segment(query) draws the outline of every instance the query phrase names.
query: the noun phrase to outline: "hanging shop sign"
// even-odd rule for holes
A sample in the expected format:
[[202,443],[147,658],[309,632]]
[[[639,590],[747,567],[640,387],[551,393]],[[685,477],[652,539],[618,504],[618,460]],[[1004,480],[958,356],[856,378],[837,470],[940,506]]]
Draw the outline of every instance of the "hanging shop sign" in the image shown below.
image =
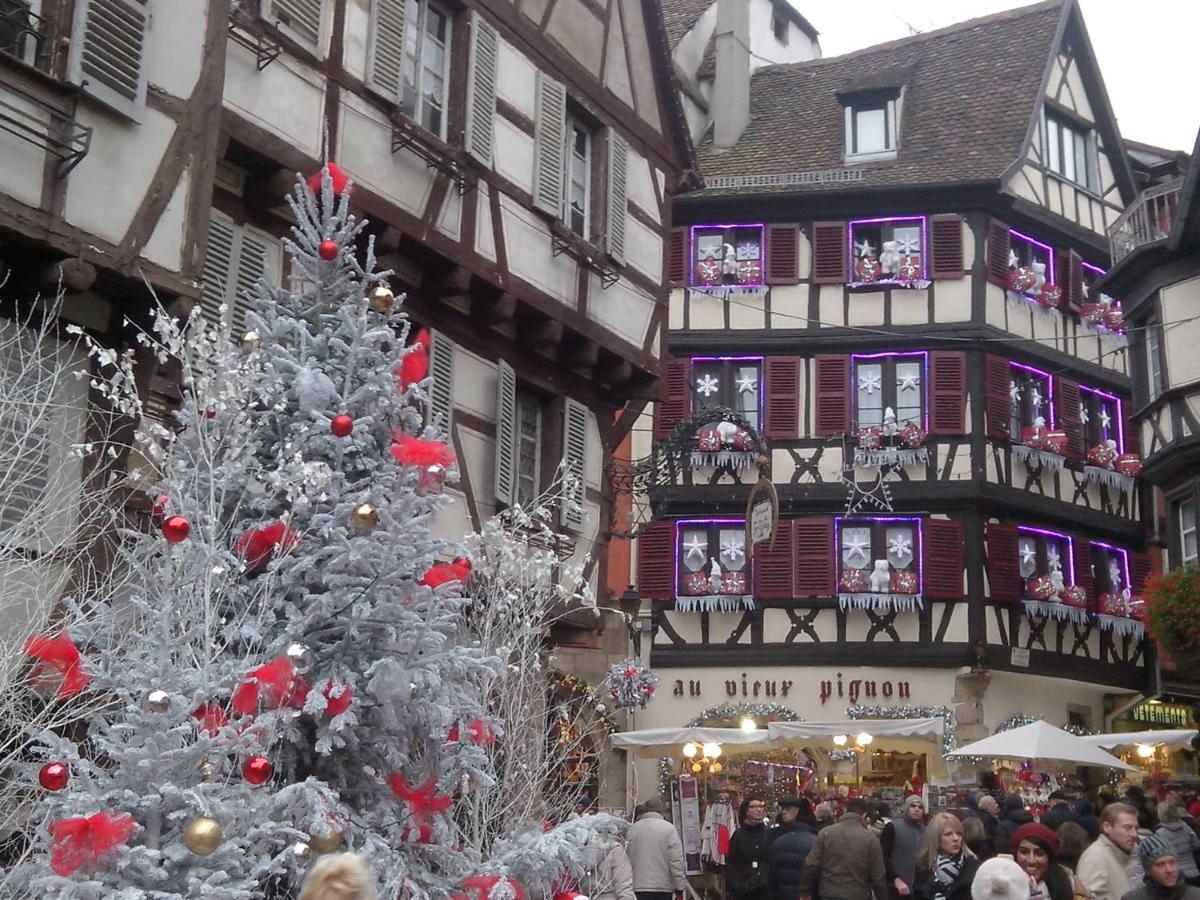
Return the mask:
[[1129,717],[1132,721],[1162,726],[1185,728],[1194,727],[1192,723],[1192,708],[1184,705],[1165,703],[1147,702],[1140,703],[1131,710]]
[[777,530],[779,514],[779,501],[776,489],[772,480],[761,477],[752,489],[748,498],[745,517],[747,530],[746,545],[750,548],[764,542],[768,551],[773,550]]
[[[822,706],[831,700],[843,700],[855,705],[864,699],[910,700],[912,695],[910,682],[905,680],[845,678],[838,672],[834,679],[819,680],[815,684],[817,696]],[[751,699],[770,698],[787,698],[795,685],[794,681],[787,679],[760,679],[747,672],[742,672],[739,677],[723,678],[718,681],[717,693],[729,698]],[[674,679],[671,683],[673,696],[703,697],[703,679]]]

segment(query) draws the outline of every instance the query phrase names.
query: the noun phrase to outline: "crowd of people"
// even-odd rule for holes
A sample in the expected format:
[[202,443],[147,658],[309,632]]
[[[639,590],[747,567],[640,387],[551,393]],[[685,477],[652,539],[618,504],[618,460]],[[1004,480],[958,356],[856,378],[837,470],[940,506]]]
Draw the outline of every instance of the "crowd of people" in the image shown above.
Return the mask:
[[[852,799],[836,819],[833,807],[801,797],[781,798],[772,811],[760,797],[746,797],[738,808],[737,827],[729,838],[723,871],[725,900],[1092,900],[1200,900],[1200,804],[1172,794],[1157,802],[1134,786],[1122,798],[1101,794],[1096,805],[1085,797],[1071,803],[1061,791],[1050,795],[1050,805],[1036,816],[1015,793],[1000,798],[980,791],[963,817],[945,811],[929,816],[922,796],[910,795],[894,817],[867,798]],[[661,801],[653,799],[642,805],[626,841],[627,889],[595,892],[590,900],[679,900],[686,886],[683,847]]]

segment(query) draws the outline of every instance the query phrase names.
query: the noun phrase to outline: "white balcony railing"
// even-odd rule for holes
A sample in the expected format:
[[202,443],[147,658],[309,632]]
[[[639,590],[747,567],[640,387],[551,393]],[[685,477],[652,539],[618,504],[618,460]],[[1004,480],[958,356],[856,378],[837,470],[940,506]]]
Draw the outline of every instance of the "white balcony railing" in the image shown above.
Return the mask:
[[1180,177],[1147,189],[1126,209],[1110,228],[1108,233],[1113,266],[1118,263],[1136,248],[1150,242],[1166,238],[1170,233],[1184,179]]

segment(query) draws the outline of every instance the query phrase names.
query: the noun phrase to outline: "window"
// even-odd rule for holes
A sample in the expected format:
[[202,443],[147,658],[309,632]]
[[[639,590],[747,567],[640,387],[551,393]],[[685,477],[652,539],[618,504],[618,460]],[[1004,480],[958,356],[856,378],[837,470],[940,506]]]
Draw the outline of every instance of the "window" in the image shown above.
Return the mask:
[[566,121],[564,157],[565,161],[562,220],[570,230],[584,238],[588,238],[590,207],[592,133],[585,124],[569,114]]
[[838,520],[841,571],[839,594],[892,594],[915,595],[919,593],[920,551],[921,547],[920,520],[915,518],[849,518]]
[[772,21],[771,26],[775,39],[781,44],[787,46],[789,37],[788,32],[788,22],[776,9],[772,14]]
[[862,355],[853,355],[855,386],[854,393],[857,425],[859,429],[888,424],[901,427],[911,421],[925,429],[924,416],[923,387],[927,355],[923,352]]
[[694,412],[716,408],[731,409],[746,418],[756,431],[760,430],[761,367],[762,357],[697,357],[692,359],[692,407]]
[[1176,506],[1176,513],[1179,530],[1180,563],[1184,565],[1196,562],[1198,558],[1198,546],[1197,535],[1198,531],[1197,508],[1195,499],[1185,499],[1178,502]]
[[1146,366],[1147,376],[1148,399],[1153,402],[1167,387],[1166,376],[1162,366],[1161,325],[1156,321],[1149,321],[1145,329]]
[[[1020,574],[1025,583],[1027,594],[1034,599],[1046,600],[1064,586],[1074,584],[1073,550],[1071,539],[1068,535],[1036,528],[1019,527],[1018,532],[1018,561]],[[1039,579],[1048,579],[1056,590],[1040,597],[1037,585]]]
[[1094,130],[1078,124],[1070,123],[1055,114],[1046,113],[1047,153],[1047,167],[1053,172],[1093,192],[1099,192],[1099,183],[1096,136]]
[[1035,298],[1040,297],[1046,284],[1055,284],[1054,255],[1052,247],[1029,236],[1009,230],[1010,242],[1008,263],[1009,269],[1009,288]]
[[516,502],[527,508],[538,495],[542,422],[542,412],[540,399],[519,389],[516,396],[515,419],[516,443],[514,458],[515,462]]
[[1123,549],[1099,542],[1090,542],[1092,572],[1094,588],[1097,596],[1106,594],[1119,595],[1130,585],[1128,552]]
[[229,322],[235,337],[240,337],[245,327],[245,296],[252,292],[260,279],[278,282],[281,262],[281,248],[278,240],[262,231],[236,223],[226,215],[214,210],[210,216],[207,242],[202,274],[200,303],[201,313],[210,324]]
[[924,260],[925,234],[925,218],[921,216],[908,216],[852,221],[849,227],[849,239],[852,246],[853,269],[849,277],[852,284],[880,282],[909,286],[926,278],[926,268]]
[[67,80],[80,86],[81,90],[109,108],[140,122],[144,111],[147,86],[146,44],[150,22],[150,14],[143,0],[81,0],[75,4],[68,57]]
[[1118,454],[1124,452],[1124,439],[1121,401],[1116,396],[1080,385],[1080,416],[1086,446],[1091,448],[1112,440],[1116,443]]
[[1009,362],[1010,377],[1009,392],[1011,403],[1010,436],[1013,441],[1022,441],[1022,429],[1040,426],[1054,428],[1053,383],[1050,374],[1020,363]]
[[678,523],[677,570],[677,592],[682,597],[715,596],[729,596],[744,597],[750,593],[745,542],[745,524],[743,520],[714,520],[682,521]]
[[897,114],[899,102],[899,89],[885,90],[839,97],[845,108],[845,153],[847,158],[855,158],[861,161],[872,159],[890,159],[895,157],[898,144]]
[[447,94],[449,75],[451,17],[446,10],[426,0],[407,0],[404,52],[404,75],[401,108],[404,113],[430,132],[441,138],[445,138]]
[[324,0],[271,0],[266,16],[273,23],[282,27],[300,41],[313,48],[318,47],[321,42]]
[[763,225],[744,225],[694,226],[691,231],[692,263],[692,285],[723,285],[756,286],[763,284],[764,261]]

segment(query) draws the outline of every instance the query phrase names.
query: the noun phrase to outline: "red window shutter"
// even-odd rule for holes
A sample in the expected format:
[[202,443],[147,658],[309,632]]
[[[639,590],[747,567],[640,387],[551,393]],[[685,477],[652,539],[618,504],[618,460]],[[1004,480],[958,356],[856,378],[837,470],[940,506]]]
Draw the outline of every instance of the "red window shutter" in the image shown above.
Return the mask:
[[764,599],[789,599],[794,596],[793,585],[793,578],[796,566],[795,551],[794,520],[781,520],[778,524],[774,549],[768,549],[769,543],[758,544],[754,550],[754,558],[755,596]]
[[1005,224],[992,220],[988,225],[986,254],[987,266],[987,280],[1007,289],[1009,282],[1009,255],[1011,247],[1009,228]]
[[833,520],[828,517],[795,519],[793,536],[796,552],[794,596],[809,598],[831,598],[834,594],[837,570],[835,555]]
[[671,229],[669,239],[668,270],[667,275],[669,283],[672,287],[686,286],[688,279],[689,262],[688,243],[688,229],[683,227],[676,227]]
[[845,283],[847,274],[847,226],[845,222],[814,222],[812,226],[812,248],[813,262],[812,282],[819,284]]
[[963,583],[963,573],[965,560],[964,533],[962,521],[930,518],[923,521],[923,595],[928,598],[939,599],[959,599],[964,596]]
[[815,435],[819,437],[839,437],[847,433],[849,425],[850,399],[849,395],[850,357],[843,355],[817,355],[814,360],[815,375],[814,380],[816,397],[815,406]]
[[1071,270],[1070,261],[1071,251],[1060,249],[1054,249],[1054,278],[1053,283],[1060,289],[1060,298],[1057,304],[1057,308],[1064,312],[1068,312],[1070,308],[1071,278]]
[[1024,583],[1019,571],[1018,544],[1018,531],[1015,525],[992,522],[987,525],[986,535],[987,545],[987,568],[990,597],[993,601],[1012,603],[1020,602],[1024,593]]
[[656,600],[673,600],[676,593],[675,582],[676,529],[674,521],[655,521],[637,539],[638,562],[637,566],[638,592],[641,597]]
[[1012,403],[1009,389],[1011,377],[1008,359],[990,354],[984,356],[985,370],[985,403],[987,419],[987,435],[992,438],[1007,442],[1011,440],[1011,427]]
[[1075,535],[1073,539],[1074,575],[1074,581],[1075,585],[1084,589],[1086,593],[1089,607],[1094,603],[1095,596],[1093,567],[1091,545],[1086,536]]
[[798,237],[800,228],[795,224],[768,224],[766,228],[766,265],[765,280],[767,284],[795,284],[799,282]]
[[1071,249],[1068,253],[1068,263],[1069,291],[1064,291],[1066,307],[1069,311],[1077,314],[1081,312],[1083,303],[1083,273],[1081,256]]
[[1057,376],[1054,383],[1056,424],[1057,428],[1065,432],[1067,440],[1065,455],[1069,460],[1080,461],[1086,456],[1085,437],[1081,414],[1081,397],[1078,383],[1062,376]]
[[799,437],[799,376],[801,359],[794,357],[767,357],[764,362],[765,374],[765,396],[764,407],[765,421],[763,433],[767,439],[790,439]]
[[1131,587],[1131,594],[1136,597],[1144,595],[1146,588],[1146,583],[1152,572],[1152,564],[1148,553],[1130,553],[1129,558]]
[[966,430],[966,355],[960,351],[932,351],[930,355],[930,372],[931,384],[928,396],[931,407],[929,418],[931,435],[964,435]]
[[664,440],[670,437],[673,431],[690,413],[691,390],[690,379],[691,363],[690,359],[668,358],[665,363],[666,399],[656,402],[654,413],[654,439]]
[[1124,443],[1124,452],[1141,454],[1140,432],[1137,422],[1128,414],[1132,404],[1130,398],[1121,398],[1121,409],[1123,417],[1122,423]]
[[961,217],[955,214],[935,215],[930,218],[930,252],[931,260],[929,268],[930,276],[935,279],[954,278],[962,278],[964,273],[964,254]]

